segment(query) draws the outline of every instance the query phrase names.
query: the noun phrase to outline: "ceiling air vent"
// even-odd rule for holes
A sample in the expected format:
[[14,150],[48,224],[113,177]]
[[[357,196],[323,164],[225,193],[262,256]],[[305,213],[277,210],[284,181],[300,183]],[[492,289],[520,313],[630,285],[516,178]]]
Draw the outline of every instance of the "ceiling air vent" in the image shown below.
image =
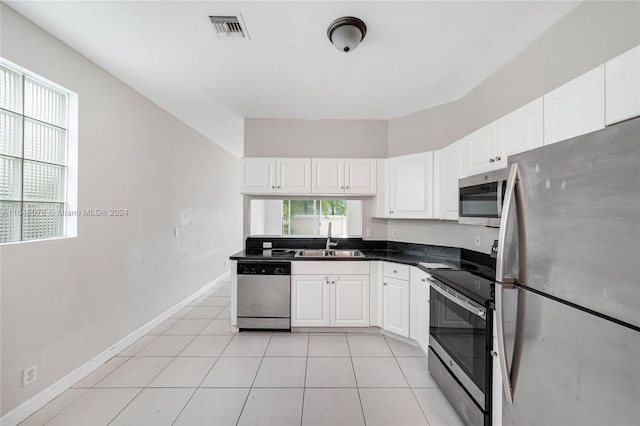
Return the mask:
[[209,19],[213,28],[215,36],[222,39],[248,39],[249,37],[241,15],[233,16],[226,16],[216,15],[214,16],[209,16]]

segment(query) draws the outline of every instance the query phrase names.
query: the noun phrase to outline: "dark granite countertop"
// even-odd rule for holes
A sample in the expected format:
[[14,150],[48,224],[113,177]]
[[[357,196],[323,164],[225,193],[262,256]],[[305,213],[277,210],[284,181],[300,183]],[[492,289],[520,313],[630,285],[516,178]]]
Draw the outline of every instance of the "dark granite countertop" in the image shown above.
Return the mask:
[[[477,294],[470,294],[467,288],[457,286],[449,280],[446,274],[438,275],[438,270],[425,267],[421,262],[432,263],[440,263],[448,266],[453,270],[462,271],[481,278],[483,287],[491,284],[491,288],[483,289],[481,296],[483,302],[492,305],[493,283],[495,276],[495,260],[486,254],[460,248],[397,242],[363,240],[359,238],[337,239],[339,243],[337,249],[360,249],[366,257],[352,257],[336,258],[332,257],[312,258],[294,257],[296,249],[318,249],[323,248],[327,238],[275,238],[249,237],[246,242],[246,249],[231,256],[231,260],[262,261],[387,261],[414,266],[432,275],[471,297],[476,298]],[[272,249],[262,249],[262,242],[272,242]]]

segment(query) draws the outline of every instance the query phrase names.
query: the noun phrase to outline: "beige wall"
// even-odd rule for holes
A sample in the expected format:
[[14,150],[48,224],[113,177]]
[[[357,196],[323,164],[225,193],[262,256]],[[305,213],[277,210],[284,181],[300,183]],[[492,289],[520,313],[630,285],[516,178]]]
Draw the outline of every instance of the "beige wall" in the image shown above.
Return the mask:
[[622,53],[640,44],[640,1],[607,1],[603,2],[585,1],[575,8],[532,43],[513,59],[490,76],[462,99],[443,105],[390,120],[388,130],[389,156],[395,156],[441,148],[463,137]]
[[244,157],[298,157],[329,158],[333,157],[352,158],[387,158],[387,120],[308,120],[286,119],[245,119],[245,136]]
[[[517,56],[489,77],[462,99],[388,121],[387,136],[379,134],[386,126],[383,121],[343,120],[245,120],[245,156],[283,157],[380,157],[401,155],[439,149],[459,139],[627,50],[640,44],[640,2],[588,1],[580,4],[533,42]],[[384,220],[372,218],[373,202],[368,198],[363,205],[363,228],[373,227],[374,238],[462,247],[487,253],[498,234],[498,229],[458,224],[451,221],[425,220]],[[481,247],[475,246],[475,236],[481,236]],[[398,238],[392,236],[393,228],[398,230]]]
[[[79,217],[77,238],[1,245],[1,324],[2,414],[6,413],[226,272],[225,259],[242,248],[242,198],[239,193],[239,160],[73,50],[2,4],[1,9],[1,56],[79,94],[79,208],[128,208],[128,217]],[[27,387],[21,387],[21,371],[33,364],[38,364],[38,380]],[[174,237],[174,227],[180,227],[180,237]]]
[[[511,61],[502,67],[460,100],[389,121],[389,156],[395,156],[442,148],[527,103],[622,53],[640,44],[640,2],[596,2],[588,1],[580,4],[533,42]],[[388,220],[388,239],[392,240],[393,228],[398,230],[397,240],[464,247],[469,249],[488,253],[492,243],[498,236],[497,229],[458,224],[448,221],[424,221]],[[478,234],[481,238],[481,247],[475,247],[475,238]]]

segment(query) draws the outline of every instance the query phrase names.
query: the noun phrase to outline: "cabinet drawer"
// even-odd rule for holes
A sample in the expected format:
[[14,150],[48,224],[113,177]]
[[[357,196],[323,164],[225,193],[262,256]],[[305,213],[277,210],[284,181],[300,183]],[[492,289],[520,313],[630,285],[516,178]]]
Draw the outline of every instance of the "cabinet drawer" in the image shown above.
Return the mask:
[[369,261],[292,261],[291,274],[300,275],[369,275]]
[[406,265],[388,262],[384,262],[383,267],[383,273],[385,277],[389,277],[408,281],[410,278],[410,266]]

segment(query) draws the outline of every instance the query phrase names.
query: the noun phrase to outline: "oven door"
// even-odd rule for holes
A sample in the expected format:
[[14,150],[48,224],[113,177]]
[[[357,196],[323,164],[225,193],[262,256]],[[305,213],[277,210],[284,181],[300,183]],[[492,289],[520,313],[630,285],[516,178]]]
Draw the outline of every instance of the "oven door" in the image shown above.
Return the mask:
[[486,364],[489,350],[487,346],[487,332],[486,309],[480,305],[460,294],[446,285],[434,280],[431,284],[430,297],[430,329],[429,344],[449,369],[483,410],[487,407],[485,398],[486,380]]

